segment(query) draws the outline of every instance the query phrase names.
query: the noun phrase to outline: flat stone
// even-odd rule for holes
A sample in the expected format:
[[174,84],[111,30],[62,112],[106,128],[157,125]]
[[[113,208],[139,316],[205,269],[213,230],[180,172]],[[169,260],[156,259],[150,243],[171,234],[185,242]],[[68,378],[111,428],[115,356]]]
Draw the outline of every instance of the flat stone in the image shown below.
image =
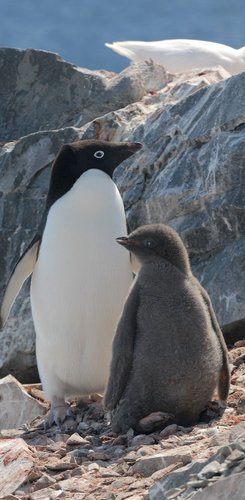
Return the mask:
[[219,461],[214,460],[208,464],[202,469],[198,475],[198,477],[202,478],[204,477],[209,479],[215,475],[217,475],[220,473],[221,465]]
[[169,465],[169,466],[159,470],[155,472],[151,475],[151,479],[152,479],[155,481],[153,482],[158,481],[167,475],[171,472],[182,467],[183,466],[181,462],[177,463]]
[[187,447],[178,447],[171,450],[167,450],[157,454],[150,456],[146,456],[139,459],[136,462],[132,467],[132,471],[146,477],[150,476],[156,471],[160,469],[167,467],[172,464],[178,463],[182,463],[184,465],[188,464],[192,459],[191,455]]
[[231,463],[234,467],[234,462],[236,462],[245,459],[245,452],[240,450],[241,449],[234,449],[228,457],[227,457],[226,461]]
[[[94,71],[76,66],[64,60],[58,54],[41,50],[29,49],[0,48],[0,60],[2,75],[0,87],[0,111],[3,118],[0,131],[2,140],[13,140],[25,135],[42,130],[62,128],[75,123],[78,127],[109,111],[123,107],[142,98],[145,93],[153,88],[159,88],[162,82],[166,82],[170,79],[162,66],[148,62],[139,63],[137,70],[131,67],[127,68],[119,75],[107,72]],[[51,85],[55,80],[55,86]],[[35,101],[35,109],[32,108]]]
[[99,460],[103,461],[107,461],[110,460],[111,457],[110,454],[107,453],[103,451],[98,451],[94,450],[96,451],[92,451],[88,454],[88,458],[92,461]]
[[53,500],[56,498],[62,498],[63,494],[63,490],[61,489],[58,490],[53,488],[48,487],[38,491],[31,493],[28,499],[33,500],[46,500],[48,499]]
[[56,482],[56,480],[47,474],[44,473],[41,478],[40,478],[35,482],[35,486],[34,487],[35,491],[38,490],[43,489],[50,486],[54,485]]
[[100,466],[96,463],[92,463],[90,464],[89,464],[87,468],[89,472],[90,471],[98,471],[100,470]]
[[79,466],[75,463],[70,461],[62,460],[60,460],[54,457],[53,458],[53,459],[49,461],[45,464],[47,469],[54,471],[62,471],[71,470],[78,467]]
[[169,425],[164,429],[160,432],[160,436],[163,438],[168,437],[170,435],[175,434],[178,430],[178,425],[176,424],[173,424]]
[[176,471],[169,474],[161,480],[155,483],[149,490],[149,500],[168,500],[168,494],[171,490],[180,488],[180,492],[182,490],[182,486],[187,484],[189,479],[194,475],[198,473],[202,469],[206,462],[206,461],[202,460],[198,461],[198,460],[191,463],[184,467],[182,467]]
[[33,456],[24,440],[20,438],[14,439],[6,439],[0,438],[0,491],[2,497],[12,494],[26,481],[27,481],[34,464]]
[[73,433],[68,439],[67,438],[66,445],[72,446],[81,445],[81,446],[86,445],[90,445],[90,443],[89,441],[85,439],[77,433]]
[[150,445],[155,443],[155,439],[152,437],[147,435],[141,434],[132,438],[131,445],[131,446],[138,447],[136,446]]
[[58,485],[62,490],[63,491],[75,492],[79,492],[83,493],[90,488],[89,481],[85,479],[81,478],[71,478],[63,481],[59,481]]
[[135,478],[133,477],[124,477],[117,479],[112,483],[111,484],[112,488],[119,489],[125,486],[131,485],[131,484],[135,482]]
[[0,380],[0,425],[1,429],[6,429],[17,428],[26,423],[29,423],[37,417],[44,414],[46,411],[46,407],[37,400],[33,398],[24,390],[22,385],[11,375],[9,375]]

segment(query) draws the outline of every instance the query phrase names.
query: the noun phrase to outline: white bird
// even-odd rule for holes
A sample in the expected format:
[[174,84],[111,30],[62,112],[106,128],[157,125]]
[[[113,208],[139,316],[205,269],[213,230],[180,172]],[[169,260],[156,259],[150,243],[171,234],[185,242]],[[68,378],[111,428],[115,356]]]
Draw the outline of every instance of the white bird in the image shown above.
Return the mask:
[[236,74],[245,71],[245,47],[238,49],[225,45],[208,41],[181,39],[166,40],[148,42],[140,41],[131,41],[107,43],[105,45],[117,53],[128,58],[134,62],[142,61],[151,59],[164,66],[166,70],[172,73],[181,73],[192,69],[212,67],[219,65],[231,74]]
[[46,397],[51,400],[51,411],[47,420],[47,425],[65,420],[68,409],[65,398],[88,395],[93,392],[103,392],[108,378],[111,355],[111,346],[118,319],[132,280],[132,274],[129,259],[118,246],[115,240],[121,233],[126,233],[126,221],[122,198],[112,178],[113,170],[124,160],[139,150],[143,146],[138,143],[110,143],[105,141],[87,140],[64,145],[54,163],[42,226],[27,250],[17,263],[8,283],[1,307],[1,325],[6,322],[12,304],[25,279],[32,273],[31,290],[31,304],[36,336],[36,350],[38,369]]

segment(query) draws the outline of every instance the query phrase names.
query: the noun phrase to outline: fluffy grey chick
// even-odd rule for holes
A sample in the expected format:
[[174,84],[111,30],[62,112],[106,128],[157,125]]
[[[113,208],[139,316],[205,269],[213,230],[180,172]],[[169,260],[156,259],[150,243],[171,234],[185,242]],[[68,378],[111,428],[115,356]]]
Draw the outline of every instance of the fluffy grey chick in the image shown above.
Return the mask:
[[192,274],[186,249],[181,239],[175,230],[163,224],[141,226],[127,237],[118,238],[117,242],[134,254],[141,264],[140,270],[132,286],[119,321],[113,344],[113,353],[108,384],[104,399],[104,407],[111,411],[113,430],[118,433],[125,432],[131,427],[140,432],[142,429],[139,421],[153,412],[162,412],[171,414],[169,423],[188,425],[197,421],[201,413],[211,398],[217,386],[220,400],[227,400],[230,380],[227,349],[208,294]]

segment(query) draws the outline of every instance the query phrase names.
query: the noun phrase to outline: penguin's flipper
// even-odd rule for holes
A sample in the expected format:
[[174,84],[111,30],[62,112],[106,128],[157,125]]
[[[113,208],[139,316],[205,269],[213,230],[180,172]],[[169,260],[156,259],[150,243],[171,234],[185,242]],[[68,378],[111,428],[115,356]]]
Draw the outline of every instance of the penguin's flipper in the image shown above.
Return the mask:
[[3,298],[1,306],[0,315],[0,328],[2,328],[5,324],[12,306],[25,280],[30,276],[33,271],[37,258],[40,241],[41,240],[40,236],[35,236],[35,237],[27,248],[23,255],[19,259],[11,275],[6,288]]
[[210,297],[206,291],[197,280],[195,280],[197,284],[209,312],[212,324],[213,329],[215,332],[219,341],[222,353],[222,366],[219,377],[218,386],[218,392],[220,400],[226,401],[229,393],[230,381],[230,373],[229,364],[228,353],[223,334],[220,327],[214,311]]
[[118,324],[116,333],[113,342],[113,348],[109,379],[103,402],[105,408],[109,410],[115,409],[119,402],[127,385],[129,375],[131,370],[137,325],[137,313],[139,301],[139,293],[137,283],[135,281],[126,301],[121,317]]

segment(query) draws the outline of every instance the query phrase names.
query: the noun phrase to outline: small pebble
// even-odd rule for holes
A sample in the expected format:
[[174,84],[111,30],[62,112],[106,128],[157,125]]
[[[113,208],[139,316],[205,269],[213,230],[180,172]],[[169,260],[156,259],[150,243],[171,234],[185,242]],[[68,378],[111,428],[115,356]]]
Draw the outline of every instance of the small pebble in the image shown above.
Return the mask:
[[81,421],[78,425],[78,431],[83,432],[81,431],[85,431],[89,429],[89,425],[85,422]]
[[215,475],[218,475],[220,472],[220,463],[217,461],[215,460],[205,466],[200,472],[198,475],[198,476],[201,480],[204,477],[208,479]]
[[90,445],[89,441],[85,439],[77,433],[74,433],[67,439],[66,444],[67,445],[71,446],[78,445]]
[[237,413],[240,414],[245,414],[245,398],[243,397],[241,397],[238,402],[237,407]]
[[89,464],[87,468],[89,472],[90,471],[98,471],[100,470],[100,466],[96,463],[92,463],[90,464]]
[[152,437],[147,435],[141,434],[138,435],[132,438],[131,442],[131,446],[138,446],[154,444],[155,443],[155,439]]
[[164,438],[176,433],[178,430],[178,425],[176,424],[173,424],[169,425],[160,432],[160,436],[163,438]]

